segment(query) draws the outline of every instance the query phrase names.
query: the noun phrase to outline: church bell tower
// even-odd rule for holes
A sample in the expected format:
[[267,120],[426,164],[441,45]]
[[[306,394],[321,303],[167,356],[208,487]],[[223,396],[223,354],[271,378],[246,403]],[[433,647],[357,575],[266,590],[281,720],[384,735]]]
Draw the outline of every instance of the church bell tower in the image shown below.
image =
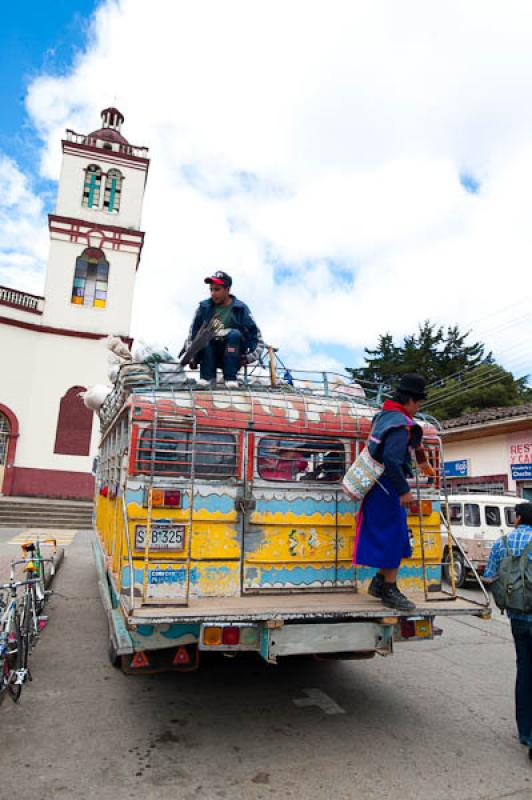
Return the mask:
[[145,235],[140,227],[142,206],[149,164],[148,148],[131,145],[121,132],[124,118],[118,109],[111,107],[101,111],[101,127],[87,135],[68,130],[62,143],[63,157],[55,212],[49,215],[50,247],[45,290],[45,301],[42,322],[45,326],[98,335],[113,334],[129,337],[135,279]]

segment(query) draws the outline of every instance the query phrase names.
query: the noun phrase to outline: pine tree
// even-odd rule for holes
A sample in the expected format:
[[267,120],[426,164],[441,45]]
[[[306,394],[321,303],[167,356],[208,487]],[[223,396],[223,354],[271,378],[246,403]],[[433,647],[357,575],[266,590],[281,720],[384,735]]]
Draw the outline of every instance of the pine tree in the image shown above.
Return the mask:
[[353,378],[385,392],[390,392],[404,374],[410,372],[421,373],[427,380],[429,389],[426,410],[442,420],[490,407],[515,405],[532,400],[532,389],[527,386],[527,377],[516,379],[511,373],[496,363],[491,352],[486,353],[485,345],[480,342],[467,342],[471,332],[462,332],[456,324],[445,329],[426,320],[415,333],[404,336],[402,344],[396,344],[391,333],[380,334],[376,349],[365,348],[365,366],[358,368],[346,368]]

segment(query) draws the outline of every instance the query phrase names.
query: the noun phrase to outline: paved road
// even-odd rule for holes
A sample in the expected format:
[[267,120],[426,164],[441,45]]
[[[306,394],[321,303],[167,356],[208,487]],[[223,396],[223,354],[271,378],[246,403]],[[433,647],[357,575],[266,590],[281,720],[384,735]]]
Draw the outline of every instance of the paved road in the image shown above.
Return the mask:
[[[77,532],[56,581],[56,594],[50,604],[50,623],[32,657],[33,682],[25,688],[19,705],[5,703],[0,709],[1,740],[0,763],[1,797],[21,800],[57,798],[111,800],[161,800],[287,798],[393,800],[496,800],[529,800],[532,796],[532,765],[514,737],[512,700],[514,659],[508,624],[497,613],[493,621],[443,621],[444,637],[432,641],[398,645],[394,657],[369,661],[325,663],[294,661],[274,668],[256,659],[225,659],[196,673],[126,677],[107,663],[106,625],[97,590],[88,532]],[[6,544],[13,534],[0,531],[0,553],[4,556],[16,548]]]

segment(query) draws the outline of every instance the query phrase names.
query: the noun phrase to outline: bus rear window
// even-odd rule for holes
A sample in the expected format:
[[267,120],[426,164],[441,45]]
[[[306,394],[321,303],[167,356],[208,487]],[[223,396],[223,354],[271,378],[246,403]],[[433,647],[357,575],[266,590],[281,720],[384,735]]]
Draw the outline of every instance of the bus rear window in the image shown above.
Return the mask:
[[468,503],[464,503],[464,521],[466,526],[474,527],[478,527],[481,523],[480,518],[480,508],[478,504]]
[[345,450],[342,442],[327,440],[312,441],[301,439],[283,439],[266,437],[260,440],[258,448],[257,468],[259,476],[266,480],[285,482],[296,481],[305,481],[331,483],[338,483],[343,477],[345,473]]
[[195,440],[191,431],[158,429],[154,438],[150,429],[145,431],[140,435],[137,453],[137,471],[142,473],[191,478],[194,466],[194,477],[216,479],[228,478],[236,475],[237,457],[236,436],[225,433],[198,431]]

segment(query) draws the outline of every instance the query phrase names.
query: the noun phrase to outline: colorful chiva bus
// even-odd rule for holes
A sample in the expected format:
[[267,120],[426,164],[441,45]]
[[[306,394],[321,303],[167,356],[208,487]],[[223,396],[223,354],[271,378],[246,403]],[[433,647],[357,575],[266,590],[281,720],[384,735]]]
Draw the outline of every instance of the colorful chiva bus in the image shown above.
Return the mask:
[[[108,599],[114,654],[160,649],[181,643],[197,644],[202,620],[213,619],[222,599],[242,598],[248,610],[269,608],[267,597],[290,596],[292,604],[303,610],[307,597],[319,604],[319,595],[344,593],[343,608],[357,590],[364,590],[375,570],[353,565],[356,505],[341,491],[341,478],[366,441],[376,408],[347,396],[244,388],[240,391],[182,389],[174,392],[134,391],[107,417],[103,427],[97,479],[96,529],[98,536],[98,562]],[[399,582],[403,589],[429,592],[441,587],[441,562],[439,487],[423,481],[419,494],[420,503],[409,517],[413,554],[400,568]],[[425,445],[438,475],[441,456],[437,430],[424,422]]]

